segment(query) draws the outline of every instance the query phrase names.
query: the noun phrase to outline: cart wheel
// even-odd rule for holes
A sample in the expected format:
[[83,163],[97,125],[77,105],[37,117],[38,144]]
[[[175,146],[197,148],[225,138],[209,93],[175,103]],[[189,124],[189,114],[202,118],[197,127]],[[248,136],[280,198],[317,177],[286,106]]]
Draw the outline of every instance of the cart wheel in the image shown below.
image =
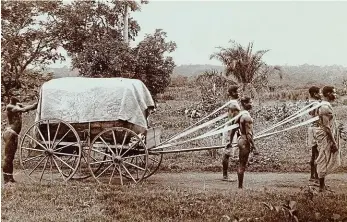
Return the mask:
[[[89,152],[90,147],[86,146],[83,146],[82,149],[82,154],[81,158],[80,165],[77,171],[71,179],[79,180],[86,179],[92,176],[89,166],[89,160],[90,151]],[[97,166],[93,167],[93,171],[95,175],[103,166],[103,163],[101,163]],[[92,152],[90,153],[95,156],[91,157],[92,161],[97,161],[95,155],[99,156],[101,154],[96,152]],[[105,161],[107,156],[104,156],[103,162],[104,161]]]
[[126,128],[120,127],[115,127],[103,131],[94,138],[91,144],[88,157],[89,166],[92,176],[100,183],[107,183],[112,184],[117,181],[122,185],[126,183],[138,183],[143,179],[147,171],[148,157],[148,150],[144,143],[136,133]]
[[[163,155],[164,154],[151,154],[150,150],[147,152],[149,152],[147,168],[146,173],[143,179],[145,179],[149,177],[155,173],[159,168],[162,161]],[[133,163],[136,161],[135,158],[132,158],[128,161],[132,163]],[[126,174],[123,175],[123,176],[129,179],[131,178]]]
[[[143,179],[145,179],[149,177],[155,173],[159,168],[163,158],[163,154],[151,153],[151,149],[148,149],[148,153],[149,153],[148,159],[147,170],[145,175]],[[132,159],[131,158],[131,163],[136,160]],[[129,177],[125,174],[124,176],[129,179]],[[145,144],[145,138],[144,138],[142,140]],[[160,151],[163,149],[158,149],[155,151]]]
[[[144,178],[147,178],[155,173],[159,168],[163,158],[163,154],[151,154],[150,150],[149,149],[148,164],[148,169],[146,174]],[[155,151],[160,151],[163,149],[159,149]]]
[[90,173],[89,167],[88,164],[89,146],[88,146],[82,142],[82,149],[81,158],[79,166],[77,170],[71,179],[78,180],[80,180],[88,178],[92,176]]
[[41,120],[36,122],[26,131],[21,140],[19,154],[20,164],[24,171],[32,180],[41,182],[46,181],[66,181],[73,177],[79,166],[81,155],[81,146],[80,139],[75,129],[68,123],[64,121],[55,119],[51,119],[49,120]]

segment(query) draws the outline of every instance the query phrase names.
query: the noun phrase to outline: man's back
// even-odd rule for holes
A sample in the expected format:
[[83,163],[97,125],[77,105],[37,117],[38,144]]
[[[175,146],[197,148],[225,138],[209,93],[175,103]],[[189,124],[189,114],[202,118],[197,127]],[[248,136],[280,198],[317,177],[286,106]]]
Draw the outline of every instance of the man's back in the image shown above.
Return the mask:
[[335,129],[334,125],[335,126],[334,121],[335,121],[332,107],[331,107],[330,103],[326,102],[324,102],[319,108],[317,113],[320,117],[319,122],[318,120],[319,127],[323,128],[326,127],[330,127],[330,129],[334,131]]
[[241,109],[239,104],[237,100],[235,99],[233,99],[228,102],[230,102],[228,106],[228,109],[231,110],[236,110],[240,111]]
[[242,111],[241,115],[239,120],[240,130],[241,135],[245,135],[251,133],[249,134],[253,135],[253,120],[248,111]]
[[[309,114],[312,118],[317,116],[319,115],[318,113],[318,109],[319,108],[315,109],[309,112]],[[319,104],[321,102],[318,100],[310,100],[310,102],[309,100],[310,104],[313,104],[308,108],[311,108]],[[314,127],[318,127],[318,125],[317,121],[310,124],[312,125],[310,126]]]

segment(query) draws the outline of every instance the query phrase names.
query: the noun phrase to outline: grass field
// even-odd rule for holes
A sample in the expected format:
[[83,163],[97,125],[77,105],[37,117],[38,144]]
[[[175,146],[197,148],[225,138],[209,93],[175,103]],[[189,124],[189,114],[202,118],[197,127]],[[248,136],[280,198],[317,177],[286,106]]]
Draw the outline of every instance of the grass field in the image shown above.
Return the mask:
[[[145,182],[134,186],[98,186],[92,179],[79,182],[70,180],[67,184],[41,185],[21,182],[15,185],[6,186],[2,191],[2,221],[9,221],[295,221],[294,216],[290,216],[289,210],[279,208],[289,200],[297,202],[296,211],[292,210],[300,221],[347,221],[347,192],[317,194],[293,191],[263,191],[248,189],[236,191],[207,190],[155,184]],[[256,145],[261,153],[259,157],[252,157],[247,171],[260,172],[305,172],[309,173],[310,148],[306,146],[306,128],[305,127],[256,141]],[[167,138],[183,129],[196,121],[184,116],[181,111],[185,108],[196,105],[200,96],[195,88],[170,88],[167,93],[173,100],[159,101],[158,112],[151,117],[151,125],[156,126],[162,126],[164,130],[163,137]],[[221,172],[221,150],[215,152],[203,151],[191,153],[166,154],[159,172]],[[217,137],[184,145],[177,148],[186,148],[191,146],[214,145],[220,143],[220,138]],[[340,105],[335,108],[338,120],[346,125],[347,121],[346,105]],[[347,157],[346,142],[342,142],[343,167],[340,168],[340,172],[347,172]],[[25,130],[33,121],[34,117],[32,112],[24,115],[23,125]],[[255,132],[270,125],[270,122],[260,122],[255,119]],[[231,171],[235,172],[237,160],[230,160]],[[273,205],[278,207],[271,210],[265,206],[262,202]],[[261,105],[273,104],[275,101],[269,101]],[[15,165],[18,171],[19,166],[16,158]]]
[[[288,201],[293,201],[297,203],[295,214],[300,221],[342,221],[347,219],[347,194],[315,194],[311,201],[306,192],[298,192],[292,193],[284,192],[241,190],[232,192],[228,191],[211,190],[205,191],[201,189],[182,189],[174,187],[149,184],[145,183],[134,186],[95,186],[94,182],[70,182],[66,185],[40,186],[33,184],[19,184],[15,186],[6,188],[2,193],[2,221],[236,221],[231,219],[235,217],[244,219],[238,221],[295,221],[285,209],[277,212],[266,207],[263,202],[278,208]],[[339,220],[333,220],[334,216]]]

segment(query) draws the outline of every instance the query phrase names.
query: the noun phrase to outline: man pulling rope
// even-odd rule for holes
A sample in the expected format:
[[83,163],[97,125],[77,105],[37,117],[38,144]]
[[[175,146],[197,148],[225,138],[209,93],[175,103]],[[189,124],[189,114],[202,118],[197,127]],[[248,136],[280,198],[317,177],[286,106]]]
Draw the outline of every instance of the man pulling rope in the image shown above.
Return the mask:
[[[227,145],[224,149],[224,153],[222,162],[223,170],[223,180],[225,181],[232,182],[237,180],[235,179],[229,178],[228,175],[228,170],[229,160],[230,156],[233,156],[233,151],[235,151],[235,148],[239,146],[237,145],[237,141],[240,136],[240,132],[239,128],[234,128],[230,133],[229,139],[229,143]],[[231,86],[228,91],[230,97],[232,102],[228,107],[228,109],[229,119],[234,118],[239,114],[241,109],[238,103],[239,95],[237,86]],[[258,155],[259,154],[257,150],[255,150],[254,145],[252,150],[254,155]],[[224,144],[224,140],[225,136],[224,134],[223,137],[222,143]],[[230,123],[235,124],[236,120]],[[227,133],[229,132],[225,132],[225,134]]]
[[[311,149],[311,158],[310,162],[311,172],[310,181],[318,182],[318,177],[315,160],[317,159],[318,155],[317,145],[317,141],[315,139],[315,135],[318,128],[318,123],[317,121],[312,123],[311,124],[308,128],[308,132],[307,143],[308,145]],[[317,104],[321,101],[320,90],[317,86],[313,86],[309,88],[310,100],[310,104],[311,102],[312,106]],[[318,110],[317,109],[312,111],[308,113],[313,117],[318,116]]]
[[241,100],[241,105],[243,109],[243,110],[240,117],[236,121],[239,125],[240,133],[237,144],[239,149],[239,165],[237,174],[238,176],[238,188],[242,189],[243,188],[243,184],[244,174],[248,160],[250,152],[252,152],[255,148],[253,134],[253,120],[249,112],[252,108],[252,100],[250,97],[246,97],[242,99]]
[[317,148],[319,153],[316,160],[318,177],[319,177],[319,191],[322,192],[326,190],[325,182],[325,178],[327,174],[333,171],[341,165],[341,150],[339,150],[339,141],[338,128],[336,122],[335,116],[330,102],[333,102],[336,98],[336,91],[334,87],[330,86],[325,86],[322,90],[323,98],[322,105],[318,109],[319,120],[318,124],[319,128],[316,130],[315,138],[317,142]]
[[[228,177],[228,173],[229,159],[231,155],[232,157],[232,152],[234,149],[233,144],[236,138],[235,137],[235,133],[237,133],[238,129],[235,129],[231,131],[229,144],[224,148],[222,163],[223,173],[223,180],[231,182],[235,181],[237,180]],[[229,118],[233,118],[234,117],[239,113],[241,109],[239,105],[237,100],[239,99],[238,87],[236,86],[231,86],[228,91],[231,103],[228,107],[228,114]],[[223,134],[223,138],[222,143],[224,143],[224,140],[226,132]],[[231,123],[232,124],[235,122]]]

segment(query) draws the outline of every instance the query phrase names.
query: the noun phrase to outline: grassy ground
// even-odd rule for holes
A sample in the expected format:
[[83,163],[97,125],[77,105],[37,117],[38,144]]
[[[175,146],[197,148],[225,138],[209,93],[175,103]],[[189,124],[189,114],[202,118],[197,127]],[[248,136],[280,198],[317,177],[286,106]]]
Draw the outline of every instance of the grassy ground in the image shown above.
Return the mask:
[[297,205],[295,213],[300,221],[334,221],[330,218],[347,219],[347,194],[315,194],[312,199],[306,192],[289,193],[268,191],[241,190],[232,192],[228,191],[192,189],[187,188],[183,189],[175,187],[158,185],[154,186],[146,183],[135,186],[110,186],[106,187],[96,186],[94,182],[85,182],[69,182],[68,185],[41,186],[33,184],[17,184],[16,186],[8,187],[2,192],[2,221],[9,221],[230,221],[234,217],[242,218],[246,221],[293,221],[287,210],[281,210],[277,212],[266,207],[263,202],[279,207],[289,201],[295,201]]

